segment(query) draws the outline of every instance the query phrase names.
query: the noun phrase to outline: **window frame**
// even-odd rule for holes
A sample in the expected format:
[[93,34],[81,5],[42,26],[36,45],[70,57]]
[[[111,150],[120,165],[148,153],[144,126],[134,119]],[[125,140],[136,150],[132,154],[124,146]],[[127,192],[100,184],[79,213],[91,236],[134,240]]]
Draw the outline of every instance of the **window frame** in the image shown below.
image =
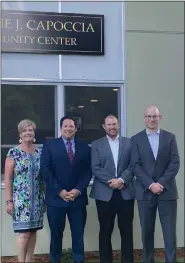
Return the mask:
[[[45,86],[55,86],[55,136],[56,138],[60,136],[60,125],[59,121],[62,115],[63,117],[65,113],[65,87],[69,86],[73,86],[77,88],[82,86],[98,88],[98,87],[117,88],[119,89],[118,96],[118,117],[120,121],[120,135],[122,136],[126,136],[126,128],[127,130],[126,122],[127,124],[126,115],[126,97],[125,86],[123,81],[118,82],[118,81],[113,82],[111,81],[91,81],[85,80],[81,82],[77,81],[51,80],[44,79],[46,80],[40,79],[42,80],[34,79],[2,79],[1,84],[14,85],[18,85],[22,86],[27,85],[38,86],[36,85]],[[14,146],[14,145],[10,144],[12,145],[1,145],[1,148],[8,148]],[[5,184],[2,180],[1,183],[1,188],[5,188]],[[92,179],[89,185],[92,185],[93,181],[93,179]],[[91,144],[88,145],[91,147]],[[41,145],[38,146],[42,146],[42,143]]]

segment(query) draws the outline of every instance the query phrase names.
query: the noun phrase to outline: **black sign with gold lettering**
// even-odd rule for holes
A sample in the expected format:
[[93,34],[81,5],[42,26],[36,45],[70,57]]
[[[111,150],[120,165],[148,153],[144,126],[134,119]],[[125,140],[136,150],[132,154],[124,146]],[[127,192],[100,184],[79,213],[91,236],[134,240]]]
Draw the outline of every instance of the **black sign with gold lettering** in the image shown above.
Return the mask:
[[67,13],[57,13],[39,12],[2,10],[1,33],[1,42],[2,52],[36,53],[65,54],[77,54],[104,55],[104,16],[102,15],[77,14]]

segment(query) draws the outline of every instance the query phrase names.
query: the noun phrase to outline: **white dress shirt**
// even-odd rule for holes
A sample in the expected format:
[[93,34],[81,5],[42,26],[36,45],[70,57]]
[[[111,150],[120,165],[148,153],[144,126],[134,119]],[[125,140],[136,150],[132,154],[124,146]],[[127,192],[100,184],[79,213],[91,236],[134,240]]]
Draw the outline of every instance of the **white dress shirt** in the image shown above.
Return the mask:
[[[119,146],[119,135],[117,135],[117,137],[113,140],[107,135],[108,140],[111,150],[112,153],[115,166],[115,176],[118,177],[117,172],[118,162]],[[124,183],[124,181],[121,177],[117,178],[120,180]]]
[[116,178],[117,176],[117,171],[118,161],[119,145],[119,135],[117,135],[117,136],[114,140],[112,139],[107,135],[108,140],[111,150],[113,157],[114,162],[116,171],[115,174]]

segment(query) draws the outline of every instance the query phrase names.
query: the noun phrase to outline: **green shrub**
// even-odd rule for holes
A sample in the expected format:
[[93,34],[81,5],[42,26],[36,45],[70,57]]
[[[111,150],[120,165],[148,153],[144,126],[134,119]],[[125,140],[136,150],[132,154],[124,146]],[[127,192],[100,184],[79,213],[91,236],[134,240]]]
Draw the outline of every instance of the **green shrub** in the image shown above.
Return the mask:
[[65,248],[62,252],[62,262],[66,263],[67,262],[71,262],[72,260],[72,249],[70,248],[66,249]]

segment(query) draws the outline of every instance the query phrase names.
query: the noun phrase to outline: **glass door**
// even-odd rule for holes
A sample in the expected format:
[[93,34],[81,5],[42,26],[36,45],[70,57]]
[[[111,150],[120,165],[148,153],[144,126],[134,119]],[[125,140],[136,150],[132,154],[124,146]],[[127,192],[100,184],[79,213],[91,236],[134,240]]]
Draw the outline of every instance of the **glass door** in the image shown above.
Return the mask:
[[84,140],[90,144],[94,140],[103,137],[105,133],[102,126],[104,119],[107,115],[112,114],[116,116],[120,119],[119,104],[120,104],[119,97],[120,99],[119,92],[120,92],[119,88],[109,87],[103,86],[65,86],[64,91],[65,110],[65,114],[76,118],[78,125],[78,129],[77,136]]

